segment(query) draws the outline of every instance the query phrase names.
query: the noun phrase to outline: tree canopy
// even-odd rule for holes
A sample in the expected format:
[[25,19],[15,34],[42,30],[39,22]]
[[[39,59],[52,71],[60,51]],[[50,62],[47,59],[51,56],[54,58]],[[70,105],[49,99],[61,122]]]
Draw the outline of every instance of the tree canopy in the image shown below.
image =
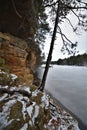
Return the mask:
[[[72,54],[73,53],[74,55],[75,51],[74,49],[76,48],[76,47],[78,43],[77,41],[75,42],[71,41],[68,37],[67,38],[65,33],[64,35],[62,28],[61,30],[61,26],[65,21],[66,20],[70,25],[71,26],[74,33],[77,33],[79,27],[84,30],[87,31],[87,2],[84,0],[54,0],[56,1],[52,0],[43,0],[43,3],[44,7],[47,11],[48,18],[49,16],[50,18],[50,23],[51,21],[54,26],[55,17],[56,17],[57,8],[57,4],[60,2],[59,20],[59,23],[57,27],[57,33],[61,35],[61,38],[63,42],[63,46],[61,50],[62,51],[63,51],[67,50],[68,54]],[[75,16],[77,23],[78,21],[77,26],[74,27],[74,26],[71,19],[68,16],[68,14],[70,14]]]

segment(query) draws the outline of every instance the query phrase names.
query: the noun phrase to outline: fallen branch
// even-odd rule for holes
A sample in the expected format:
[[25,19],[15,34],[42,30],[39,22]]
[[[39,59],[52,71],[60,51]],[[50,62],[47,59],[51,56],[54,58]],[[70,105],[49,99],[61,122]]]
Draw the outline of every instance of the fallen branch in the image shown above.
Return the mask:
[[23,96],[27,96],[29,99],[31,97],[31,93],[28,92],[24,90],[11,90],[4,88],[0,88],[0,93],[2,94],[3,93],[7,93],[11,95],[16,94],[14,93],[19,93],[23,95]]

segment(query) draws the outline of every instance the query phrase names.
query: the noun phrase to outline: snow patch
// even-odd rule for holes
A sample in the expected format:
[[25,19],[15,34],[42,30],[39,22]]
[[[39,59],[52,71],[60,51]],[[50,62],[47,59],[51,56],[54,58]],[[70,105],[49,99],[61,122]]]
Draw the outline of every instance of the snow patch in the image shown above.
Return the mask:
[[[18,101],[22,103],[22,113],[24,121],[26,118],[26,101],[25,103],[26,99],[25,101],[26,98],[24,99],[22,95],[20,93],[19,96],[17,98]],[[29,99],[28,100],[29,102]]]
[[28,124],[26,122],[24,125],[20,130],[27,130],[28,126]]
[[29,124],[30,125],[32,126],[32,121],[30,119]]
[[29,86],[24,86],[23,89],[28,92],[31,93],[30,88]]
[[[0,69],[0,74],[4,74],[8,77],[12,77],[11,78],[14,82],[18,77],[18,76],[14,74],[10,74],[1,70]],[[0,77],[1,80],[3,78],[1,77]]]
[[18,76],[14,74],[10,74],[11,77],[13,81],[17,79],[18,77]]
[[49,99],[45,93],[44,93],[41,99],[42,105],[42,107],[45,107],[45,109],[48,109],[49,105]]
[[32,92],[32,96],[35,97],[37,96],[40,91],[38,90],[36,90]]
[[1,102],[3,100],[9,95],[7,93],[3,94],[3,95],[0,99]]
[[10,100],[6,103],[5,104],[2,109],[3,109],[1,113],[0,111],[0,130],[1,130],[8,125],[13,121],[13,119],[9,121],[7,119],[9,115],[11,106],[17,101],[14,100]]
[[33,124],[35,123],[35,119],[38,117],[39,113],[39,106],[37,105],[36,104],[34,114],[32,118]]
[[27,106],[27,111],[30,117],[32,116],[33,109],[33,105],[32,105],[28,107]]

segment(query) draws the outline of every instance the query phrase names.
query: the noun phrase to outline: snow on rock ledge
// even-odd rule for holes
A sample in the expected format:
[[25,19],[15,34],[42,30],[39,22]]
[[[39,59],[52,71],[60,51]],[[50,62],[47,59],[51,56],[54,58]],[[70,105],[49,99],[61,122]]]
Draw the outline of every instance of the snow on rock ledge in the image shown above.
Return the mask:
[[[7,93],[1,94],[0,92],[0,130],[36,130],[79,130],[77,121],[69,114],[64,110],[57,106],[57,107],[50,103],[50,98],[44,93],[39,92],[41,91],[36,91],[36,90],[32,92],[30,87],[28,86],[21,87],[23,88],[21,89],[32,93],[32,95],[29,99],[27,96],[23,96],[22,94],[16,93],[12,95],[6,94]],[[16,90],[20,89],[20,87],[15,88]],[[15,90],[12,88],[10,88],[10,90]],[[0,87],[2,87],[1,85]],[[6,88],[8,88],[7,86]]]

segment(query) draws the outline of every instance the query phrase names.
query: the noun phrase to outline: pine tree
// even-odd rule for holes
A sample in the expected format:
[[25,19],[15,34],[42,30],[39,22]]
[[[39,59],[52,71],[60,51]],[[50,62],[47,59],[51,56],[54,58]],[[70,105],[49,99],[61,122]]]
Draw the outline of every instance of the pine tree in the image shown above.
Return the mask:
[[[75,49],[73,48],[77,46],[77,42],[73,43],[70,39],[67,38],[65,34],[63,34],[63,33],[59,25],[59,24],[63,22],[64,19],[68,20],[68,21],[70,24],[74,32],[78,31],[77,30],[77,26],[75,29],[74,26],[73,26],[71,21],[67,16],[67,15],[70,11],[77,17],[78,21],[78,25],[82,26],[86,32],[87,28],[87,18],[86,14],[83,14],[83,10],[87,10],[87,4],[86,2],[82,2],[82,0],[68,0],[62,1],[64,0],[58,0],[54,2],[53,0],[44,0],[44,7],[48,7],[51,8],[51,15],[52,13],[54,14],[55,12],[56,16],[55,20],[52,18],[53,21],[55,21],[53,33],[51,41],[50,48],[48,56],[46,63],[46,65],[42,80],[39,88],[42,92],[44,89],[46,80],[48,71],[49,70],[49,66],[50,62],[51,62],[53,49],[56,35],[56,33],[59,33],[61,36],[61,40],[62,38],[63,44],[62,51],[67,50],[69,54],[73,53],[74,54],[76,53],[72,51]],[[71,46],[71,51],[70,49]]]

